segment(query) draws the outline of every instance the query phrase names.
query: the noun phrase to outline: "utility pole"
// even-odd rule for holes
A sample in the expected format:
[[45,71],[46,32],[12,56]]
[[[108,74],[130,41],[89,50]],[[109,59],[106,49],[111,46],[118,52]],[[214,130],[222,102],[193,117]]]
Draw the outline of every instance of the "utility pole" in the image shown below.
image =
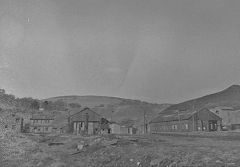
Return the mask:
[[69,112],[72,112],[68,109],[67,108],[68,114],[68,133],[72,132],[71,123],[70,117],[71,113]]
[[193,110],[193,116],[192,114],[193,118],[193,131],[195,131],[195,101],[194,99],[192,108]]
[[111,111],[111,122],[113,122],[113,115],[114,111]]
[[144,134],[146,134],[146,111],[144,109]]
[[179,125],[179,130],[181,130],[181,129],[180,126],[181,128],[181,123],[179,110],[177,110],[178,117]]

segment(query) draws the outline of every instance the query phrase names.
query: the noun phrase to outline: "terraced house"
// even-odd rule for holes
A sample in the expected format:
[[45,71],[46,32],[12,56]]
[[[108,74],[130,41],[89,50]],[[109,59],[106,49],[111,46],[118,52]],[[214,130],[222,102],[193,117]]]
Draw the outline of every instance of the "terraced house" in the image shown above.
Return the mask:
[[214,131],[221,130],[222,118],[212,112],[209,109],[205,108],[197,111],[177,111],[179,110],[164,113],[155,118],[149,123],[150,127],[150,132],[152,133],[165,132],[179,132],[200,131]]
[[33,133],[51,133],[53,129],[52,123],[54,119],[55,118],[51,115],[41,113],[39,114],[33,114],[31,118],[29,119],[31,120],[30,127],[30,132]]

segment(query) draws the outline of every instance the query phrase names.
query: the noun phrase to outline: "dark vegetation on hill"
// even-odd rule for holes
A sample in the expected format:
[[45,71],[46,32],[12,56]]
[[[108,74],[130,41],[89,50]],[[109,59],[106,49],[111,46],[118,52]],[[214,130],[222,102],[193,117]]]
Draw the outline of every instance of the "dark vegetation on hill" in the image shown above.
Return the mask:
[[11,94],[7,94],[4,89],[0,89],[0,110],[12,110],[23,111],[34,110],[39,109],[40,101],[38,99],[34,99],[30,97],[18,98]]
[[233,107],[235,109],[240,109],[240,85],[233,85],[228,88],[216,93],[208,95],[198,98],[183,102],[183,103],[176,104],[171,106],[162,112],[163,113],[168,113],[172,111],[173,110],[178,110],[182,111],[187,110],[197,110],[205,107],[210,108],[221,106]]

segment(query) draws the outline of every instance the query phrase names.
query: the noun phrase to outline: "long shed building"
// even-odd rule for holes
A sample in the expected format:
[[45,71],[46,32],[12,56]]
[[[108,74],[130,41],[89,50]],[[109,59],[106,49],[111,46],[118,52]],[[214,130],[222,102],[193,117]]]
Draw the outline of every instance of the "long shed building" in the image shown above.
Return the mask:
[[178,110],[170,112],[170,114],[166,113],[161,114],[157,117],[155,118],[149,123],[150,127],[150,132],[152,133],[165,132],[180,132],[201,131],[216,131],[221,129],[221,123],[222,119],[217,115],[212,112],[209,109],[205,108],[197,111],[178,111]]

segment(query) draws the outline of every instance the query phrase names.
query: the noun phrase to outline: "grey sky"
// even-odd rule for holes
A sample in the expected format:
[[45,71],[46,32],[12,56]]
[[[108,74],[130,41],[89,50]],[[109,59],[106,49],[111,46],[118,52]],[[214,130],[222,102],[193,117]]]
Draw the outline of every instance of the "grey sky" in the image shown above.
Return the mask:
[[239,83],[240,61],[239,53],[240,49],[240,1],[234,0],[139,0],[28,0],[0,0],[0,86],[17,96],[29,96],[41,98],[62,95],[106,95],[140,99],[159,103],[168,102],[173,103],[221,90],[231,85]]

